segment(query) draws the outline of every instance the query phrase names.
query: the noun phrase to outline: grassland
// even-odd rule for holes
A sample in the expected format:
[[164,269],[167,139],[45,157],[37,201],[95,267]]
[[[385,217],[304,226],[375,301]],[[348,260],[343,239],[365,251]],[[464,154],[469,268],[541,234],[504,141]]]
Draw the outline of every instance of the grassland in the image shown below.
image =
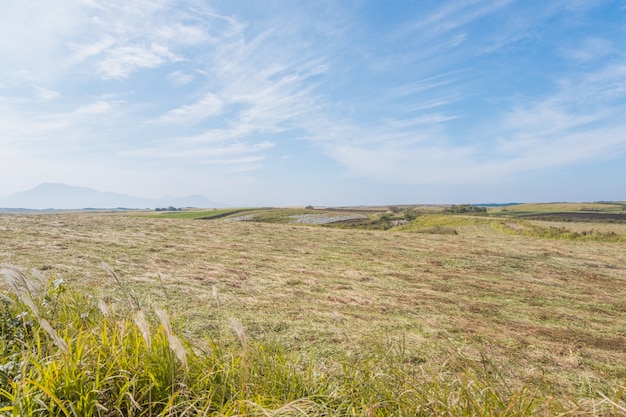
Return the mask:
[[503,206],[491,209],[489,213],[496,214],[514,215],[520,213],[535,213],[558,212],[594,212],[617,213],[623,213],[626,209],[626,202],[596,202],[594,203],[535,203],[519,204],[508,206]]
[[[156,217],[93,213],[42,215],[0,215],[0,262],[27,269],[36,268],[49,278],[61,277],[71,286],[95,299],[101,298],[121,312],[129,306],[117,283],[100,266],[102,261],[109,263],[143,307],[162,306],[171,312],[183,338],[199,348],[210,348],[209,339],[237,345],[237,339],[227,322],[232,316],[242,324],[249,339],[259,344],[278,345],[295,357],[310,359],[310,371],[339,376],[351,364],[387,363],[383,358],[395,357],[404,368],[436,370],[419,377],[425,385],[433,375],[457,375],[462,369],[487,370],[482,376],[494,375],[513,392],[531,385],[543,402],[558,404],[554,412],[618,414],[624,411],[623,390],[626,378],[626,257],[624,243],[605,239],[581,240],[521,232],[525,225],[516,218],[430,214],[418,216],[409,224],[388,230],[344,229],[294,224],[289,218],[298,210],[252,212],[254,221],[227,221],[227,217],[202,222],[190,217],[160,214]],[[342,415],[390,415],[384,408],[366,414],[374,399],[364,399],[364,407]],[[624,230],[603,224],[601,230],[623,236]],[[369,377],[386,379],[394,372],[387,370]],[[437,227],[454,229],[456,234],[437,233]],[[555,225],[532,221],[540,228],[548,229]],[[579,227],[574,222],[559,227]],[[213,290],[219,293],[219,307]]]
[[209,210],[187,209],[188,210],[174,211],[163,211],[151,213],[142,213],[138,216],[144,217],[178,219],[202,219],[204,220],[221,218],[235,215],[246,211],[250,211],[252,209],[217,209]]

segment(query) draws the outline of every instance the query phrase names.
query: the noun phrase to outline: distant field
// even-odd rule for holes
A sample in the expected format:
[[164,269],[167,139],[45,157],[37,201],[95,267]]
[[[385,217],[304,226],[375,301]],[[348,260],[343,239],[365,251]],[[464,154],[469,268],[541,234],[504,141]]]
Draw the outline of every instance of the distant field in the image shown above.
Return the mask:
[[591,212],[614,213],[626,213],[626,202],[608,202],[606,203],[551,203],[529,204],[518,204],[510,206],[497,207],[489,209],[490,214],[505,215],[529,214],[538,213],[571,212]]
[[[451,350],[460,349],[478,365],[486,355],[513,387],[540,378],[557,398],[586,405],[603,400],[598,393],[615,394],[626,381],[626,246],[623,242],[572,239],[521,235],[527,224],[516,217],[506,218],[500,208],[489,211],[499,216],[454,216],[441,213],[408,213],[414,217],[406,224],[384,230],[351,229],[301,224],[295,216],[324,214],[319,210],[290,209],[189,211],[145,215],[88,213],[39,215],[0,215],[0,263],[14,264],[26,270],[37,268],[48,277],[61,276],[71,284],[124,308],[117,284],[98,266],[106,260],[144,303],[166,306],[181,322],[184,335],[200,343],[204,335],[232,340],[233,334],[223,322],[229,317],[238,318],[254,340],[276,340],[289,349],[328,359],[339,353],[354,357],[371,354],[373,345],[382,340],[400,344],[414,365],[444,363]],[[626,235],[625,225],[531,221],[528,225],[577,232],[592,229],[621,236]],[[572,209],[618,210],[622,205],[567,205]],[[377,225],[396,215],[374,212],[369,219]],[[515,206],[516,213],[546,209],[545,205]],[[212,293],[213,285],[219,290],[221,304],[218,309]],[[558,205],[553,211],[564,212],[564,205]],[[396,209],[398,219],[406,214]]]
[[251,209],[217,209],[209,210],[187,209],[189,210],[175,211],[163,211],[137,214],[140,216],[144,217],[161,218],[190,219],[213,219],[220,218],[240,213]]

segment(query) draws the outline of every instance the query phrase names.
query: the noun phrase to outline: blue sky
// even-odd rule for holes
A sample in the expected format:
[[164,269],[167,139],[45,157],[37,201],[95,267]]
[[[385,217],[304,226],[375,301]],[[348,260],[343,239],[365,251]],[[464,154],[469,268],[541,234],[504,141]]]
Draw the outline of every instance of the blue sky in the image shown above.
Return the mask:
[[599,0],[301,1],[44,0],[33,2],[6,0],[0,18],[0,196],[25,190],[44,182],[58,182],[151,198],[202,194],[214,201],[234,205],[326,205],[626,200],[626,1]]

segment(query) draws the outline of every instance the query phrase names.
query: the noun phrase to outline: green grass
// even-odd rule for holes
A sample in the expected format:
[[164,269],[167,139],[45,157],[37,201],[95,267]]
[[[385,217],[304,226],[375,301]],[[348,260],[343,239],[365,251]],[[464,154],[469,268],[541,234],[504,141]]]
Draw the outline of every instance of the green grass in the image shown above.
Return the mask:
[[492,222],[492,226],[498,230],[504,233],[533,237],[552,239],[560,239],[578,241],[592,241],[622,243],[626,243],[626,235],[611,230],[609,231],[598,230],[591,227],[584,230],[574,230],[570,227],[562,225],[546,225],[541,222],[532,223],[525,221],[516,220],[505,222]]
[[158,218],[187,219],[214,219],[234,215],[252,209],[224,209],[202,210],[191,210],[177,211],[166,211],[150,213],[143,213],[137,216],[145,217]]
[[434,227],[456,227],[465,226],[488,225],[492,220],[486,217],[471,215],[434,214],[427,214],[418,217],[408,225],[398,230],[407,231],[418,231],[423,228]]
[[251,213],[250,221],[257,222],[279,224],[287,224],[295,222],[291,216],[302,214],[307,214],[318,213],[314,210],[282,208],[276,208],[274,209],[259,209]]

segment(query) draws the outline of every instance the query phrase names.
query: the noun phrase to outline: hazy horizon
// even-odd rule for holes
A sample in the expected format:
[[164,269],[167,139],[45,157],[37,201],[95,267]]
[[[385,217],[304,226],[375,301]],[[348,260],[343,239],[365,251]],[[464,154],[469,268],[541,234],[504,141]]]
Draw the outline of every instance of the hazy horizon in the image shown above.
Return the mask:
[[[173,207],[178,208],[222,208],[245,207],[260,207],[252,205],[244,205],[240,206],[219,201],[213,201],[202,195],[171,196],[164,196],[152,199],[136,195],[122,194],[85,187],[80,187],[62,183],[43,183],[31,189],[22,191],[6,196],[0,195],[0,210],[63,210],[118,209],[149,209]],[[497,202],[486,201],[471,203],[475,205],[490,206],[501,206],[527,204],[593,203],[621,203],[622,201],[595,200],[597,201],[519,201]],[[340,205],[335,207],[362,207],[425,206],[439,206],[468,204],[463,201],[456,201],[451,203],[427,202],[418,203],[409,201],[396,202],[398,201],[369,205]],[[303,207],[306,205],[277,205],[274,207]],[[334,207],[322,205],[309,204],[305,206],[324,207]]]
[[224,205],[218,202],[212,201],[201,195],[173,196],[164,196],[154,199],[145,198],[138,196],[102,191],[91,188],[73,186],[69,184],[57,183],[42,183],[36,187],[6,196],[0,196],[0,209],[31,209],[38,210],[57,209],[64,210],[124,208],[135,209],[174,207],[178,208],[185,207],[210,208],[224,207]]
[[0,17],[0,197],[32,189],[42,183],[59,183],[151,199],[173,196],[203,195],[210,200],[238,206],[434,204],[626,200],[626,87],[626,5],[625,1],[571,2],[526,2],[511,0],[465,0],[434,2],[292,2],[284,0],[250,2],[180,1],[44,1],[35,3],[8,0]]

